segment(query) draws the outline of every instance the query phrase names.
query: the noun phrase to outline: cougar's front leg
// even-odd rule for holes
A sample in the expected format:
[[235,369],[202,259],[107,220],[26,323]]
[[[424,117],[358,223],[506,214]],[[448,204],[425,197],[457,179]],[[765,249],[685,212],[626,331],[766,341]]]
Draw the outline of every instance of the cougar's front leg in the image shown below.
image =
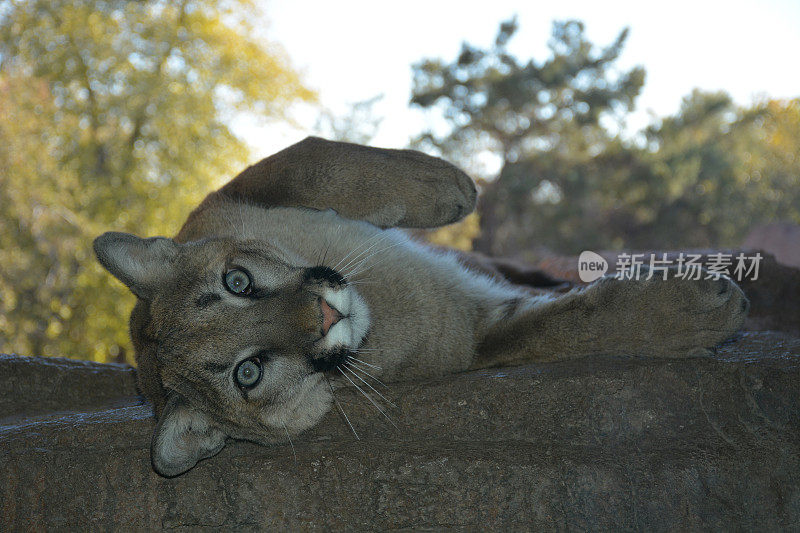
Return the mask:
[[480,345],[474,368],[520,363],[533,360],[548,361],[593,354],[647,355],[666,357],[682,357],[709,353],[712,348],[733,335],[741,327],[750,305],[741,289],[727,278],[695,280],[683,279],[675,276],[675,271],[671,271],[667,280],[655,276],[651,279],[627,280],[606,277],[587,287],[535,306],[519,316],[499,323],[490,329]]
[[247,168],[216,194],[266,206],[307,207],[321,210],[331,208],[346,218],[367,221],[381,227],[435,227],[455,222],[473,210],[476,202],[476,189],[471,179],[461,170],[443,160],[416,151],[383,149],[310,137]]

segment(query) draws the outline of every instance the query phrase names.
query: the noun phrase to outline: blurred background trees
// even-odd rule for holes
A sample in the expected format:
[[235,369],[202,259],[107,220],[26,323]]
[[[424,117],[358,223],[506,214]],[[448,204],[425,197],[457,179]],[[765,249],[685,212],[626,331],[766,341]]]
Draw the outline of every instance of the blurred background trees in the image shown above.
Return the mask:
[[779,220],[800,221],[800,121],[800,101],[764,101],[746,109],[736,107],[727,94],[694,92],[686,97],[679,112],[646,129],[643,142],[622,137],[625,115],[632,110],[645,78],[643,69],[620,70],[615,63],[626,41],[626,29],[608,46],[601,49],[586,40],[583,24],[577,21],[554,22],[548,60],[522,62],[508,54],[506,45],[518,29],[514,18],[501,24],[493,47],[485,51],[464,43],[458,57],[450,63],[428,58],[415,65],[411,105],[439,113],[449,125],[442,133],[427,131],[416,140],[416,145],[437,152],[468,168],[476,168],[475,157],[489,153],[499,160],[500,172],[481,179],[480,236],[473,241],[474,249],[494,255],[535,255],[537,250],[576,253],[588,249],[737,246],[755,223]]
[[464,42],[456,61],[424,60],[414,66],[411,106],[438,109],[452,126],[443,136],[428,130],[415,141],[422,147],[434,147],[447,158],[471,167],[470,159],[482,150],[493,153],[500,161],[501,174],[482,183],[480,213],[481,233],[473,245],[480,251],[506,254],[520,242],[534,242],[519,231],[506,231],[521,223],[534,196],[548,203],[564,195],[568,183],[558,184],[545,176],[539,180],[522,178],[523,170],[513,165],[537,155],[551,159],[544,165],[583,164],[605,149],[612,137],[605,123],[621,124],[645,81],[642,67],[620,72],[615,65],[629,32],[624,29],[610,46],[599,49],[586,39],[584,25],[577,21],[555,22],[548,48],[552,56],[539,64],[532,59],[522,63],[507,51],[507,45],[519,29],[515,18],[501,24],[492,48],[485,51]]
[[174,234],[190,211],[212,187],[239,171],[248,161],[247,145],[231,133],[228,122],[235,113],[245,111],[267,117],[280,117],[288,103],[312,98],[280,50],[266,46],[257,38],[259,18],[254,5],[245,0],[192,0],[151,2],[36,0],[0,3],[0,350],[41,355],[67,355],[98,360],[129,358],[126,322],[134,298],[97,265],[90,247],[94,237],[110,228],[145,235]]
[[314,126],[315,134],[327,139],[358,144],[370,144],[378,130],[382,121],[382,117],[377,116],[373,107],[384,98],[382,93],[365,100],[349,103],[347,111],[343,114],[338,115],[327,109],[321,110]]
[[[264,19],[250,0],[125,1],[121,0],[0,0],[0,352],[68,356],[99,360],[131,360],[126,322],[135,298],[97,264],[90,247],[94,237],[109,228],[143,235],[174,234],[190,211],[207,192],[236,174],[253,159],[244,141],[233,134],[231,125],[239,115],[282,121],[293,103],[314,101],[283,51],[263,37]],[[774,221],[800,222],[800,99],[777,101],[764,99],[746,107],[737,106],[726,93],[692,92],[675,115],[661,118],[634,136],[624,126],[646,79],[642,67],[621,69],[618,60],[626,44],[627,29],[603,47],[589,41],[581,21],[555,21],[546,58],[517,58],[508,45],[521,29],[513,18],[501,24],[492,45],[482,48],[465,43],[453,60],[422,58],[413,67],[411,105],[437,118],[432,129],[421,133],[412,145],[444,156],[480,177],[480,211],[459,224],[426,235],[433,243],[522,258],[549,252],[576,253],[586,249],[644,249],[737,246],[755,224]],[[335,139],[368,144],[380,126],[380,96],[353,103],[341,117],[322,110],[313,131]]]
[[640,67],[623,72],[614,67],[627,37],[627,29],[623,30],[612,44],[600,50],[586,39],[584,24],[573,20],[554,23],[549,48],[552,56],[540,64],[531,59],[523,63],[507,51],[507,45],[519,29],[515,18],[501,24],[492,48],[484,51],[465,42],[456,60],[450,63],[428,59],[413,65],[412,106],[440,109],[451,127],[443,136],[430,131],[423,133],[417,141],[421,146],[432,145],[448,156],[462,159],[471,155],[480,147],[495,152],[505,165],[537,151],[552,151],[580,154],[599,151],[609,136],[607,129],[601,126],[601,119],[621,121],[630,109],[644,82],[644,70]]

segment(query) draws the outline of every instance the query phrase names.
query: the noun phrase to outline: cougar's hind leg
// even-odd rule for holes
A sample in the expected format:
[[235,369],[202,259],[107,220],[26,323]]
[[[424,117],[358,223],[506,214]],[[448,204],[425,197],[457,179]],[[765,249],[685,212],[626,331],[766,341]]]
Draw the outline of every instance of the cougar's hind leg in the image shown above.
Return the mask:
[[728,278],[692,280],[680,278],[671,269],[666,280],[655,276],[650,279],[626,280],[606,277],[585,288],[575,290],[553,300],[540,302],[511,319],[498,321],[481,340],[473,368],[534,361],[549,361],[595,354],[635,355],[666,357],[684,357],[711,353],[715,346],[729,338],[742,326],[749,307],[747,299],[739,287]]

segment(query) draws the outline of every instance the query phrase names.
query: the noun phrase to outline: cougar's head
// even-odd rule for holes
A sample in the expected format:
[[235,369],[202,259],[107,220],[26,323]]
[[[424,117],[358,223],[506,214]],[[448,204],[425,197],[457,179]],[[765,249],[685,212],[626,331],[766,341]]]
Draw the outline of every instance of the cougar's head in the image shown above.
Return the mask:
[[328,411],[332,398],[324,373],[334,370],[363,339],[369,327],[369,312],[363,300],[339,273],[328,267],[308,264],[284,250],[264,242],[217,239],[181,244],[165,238],[142,239],[129,234],[107,233],[96,239],[94,246],[100,262],[139,298],[140,320],[132,320],[131,334],[138,353],[148,349],[155,360],[150,369],[140,371],[156,372],[167,397],[152,439],[151,453],[154,468],[164,476],[178,475],[222,449],[227,437],[267,443],[311,427]]

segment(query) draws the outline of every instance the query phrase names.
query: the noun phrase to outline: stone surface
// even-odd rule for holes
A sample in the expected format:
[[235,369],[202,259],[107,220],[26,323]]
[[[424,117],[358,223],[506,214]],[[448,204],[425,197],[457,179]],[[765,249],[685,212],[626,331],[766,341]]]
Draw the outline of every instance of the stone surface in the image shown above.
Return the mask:
[[757,226],[750,231],[743,243],[743,248],[760,249],[774,256],[778,262],[788,266],[800,268],[800,225],[787,223],[775,223]]
[[0,418],[22,413],[29,415],[64,410],[76,410],[116,402],[119,397],[136,395],[134,369],[127,365],[111,364],[104,364],[53,357],[20,357],[12,355],[0,354]]
[[[16,412],[0,421],[0,506],[5,530],[40,529],[264,529],[494,529],[787,530],[800,528],[800,340],[782,333],[751,332],[721,348],[715,358],[668,360],[605,357],[467,373],[425,383],[388,385],[385,394],[399,406],[389,411],[397,429],[384,420],[362,396],[347,390],[336,393],[361,438],[357,440],[335,410],[318,427],[289,444],[269,448],[233,441],[219,454],[173,480],[160,477],[151,470],[148,447],[153,424],[149,406],[132,394],[132,371],[122,366],[97,367],[90,384],[94,405],[84,396],[59,413],[45,412],[27,397],[41,395],[40,383],[80,382],[86,371],[81,365],[50,365],[38,359],[3,358],[2,377],[21,375],[14,365],[34,365],[60,377],[17,379],[2,390],[20,401]],[[72,403],[77,395],[63,394]]]

